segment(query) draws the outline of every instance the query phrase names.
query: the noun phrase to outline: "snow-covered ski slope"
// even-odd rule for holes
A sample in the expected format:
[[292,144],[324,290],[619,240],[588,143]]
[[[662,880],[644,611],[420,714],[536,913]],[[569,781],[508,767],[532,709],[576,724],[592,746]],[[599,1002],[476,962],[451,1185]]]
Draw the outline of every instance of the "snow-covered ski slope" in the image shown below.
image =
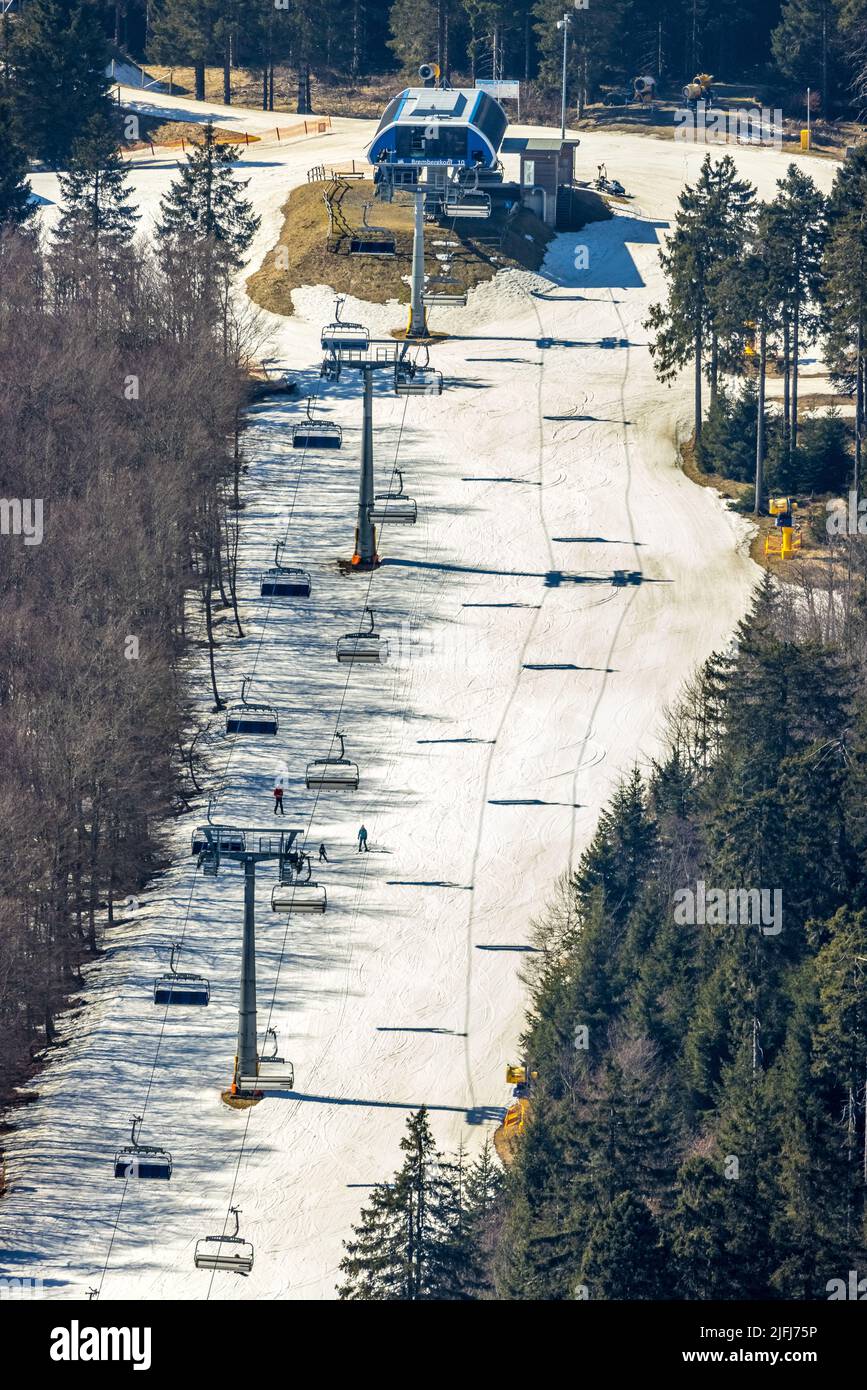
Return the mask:
[[[509,1101],[503,1067],[515,1054],[526,999],[519,978],[531,916],[542,909],[557,877],[580,854],[619,775],[657,750],[663,712],[695,665],[728,639],[758,574],[746,555],[747,526],[676,469],[674,437],[689,417],[689,381],[670,392],[655,383],[642,318],[663,291],[657,253],[684,178],[694,178],[704,151],[635,137],[586,135],[578,155],[588,177],[602,158],[636,198],[611,221],[555,240],[541,274],[506,271],[434,323],[452,333],[432,354],[447,381],[442,398],[396,399],[381,381],[375,399],[378,485],[397,459],[420,506],[417,526],[383,529],[383,566],[371,577],[341,578],[335,562],[351,553],[361,426],[359,384],[348,371],[337,386],[319,382],[319,327],[331,317],[332,297],[323,286],[298,292],[294,319],[274,320],[272,353],[294,370],[346,433],[342,452],[299,454],[289,442],[297,404],[258,405],[248,432],[241,556],[244,641],[232,640],[228,620],[217,663],[223,693],[234,696],[244,673],[254,675],[252,694],[279,707],[278,737],[215,738],[216,820],[239,825],[271,825],[274,768],[287,764],[286,823],[329,847],[327,915],[289,920],[268,909],[273,870],[261,869],[257,896],[260,1032],[271,1022],[296,1070],[296,1090],[238,1114],[220,1104],[234,1055],[243,883],[237,868],[205,880],[187,853],[196,815],[176,829],[177,860],[106,941],[106,955],[89,971],[86,996],[8,1147],[9,1196],[0,1204],[0,1273],[42,1277],[47,1297],[80,1297],[92,1285],[106,1298],[332,1298],[343,1240],[371,1188],[394,1172],[407,1114],[426,1103],[440,1145],[477,1147]],[[274,242],[285,195],[313,164],[360,156],[371,124],[340,120],[328,137],[251,146],[243,166],[263,221],[251,264]],[[194,1271],[195,1239],[222,1230],[230,1202],[242,1207],[241,1231],[256,1247],[250,1278]],[[213,988],[208,1009],[155,1009],[149,989],[173,939],[184,939],[181,968],[205,972]],[[141,1141],[168,1146],[175,1164],[171,1183],[115,1181],[111,1163],[133,1113],[145,1114]],[[304,762],[325,753],[338,720],[363,779],[357,793],[306,793]],[[335,661],[335,639],[357,625],[368,595],[395,657],[385,668],[343,668]],[[259,599],[257,574],[286,535],[286,558],[312,570],[310,600]],[[149,217],[173,174],[171,160],[133,160],[135,188]],[[734,150],[740,166],[767,195],[788,161],[768,151]],[[381,333],[404,319],[404,310],[349,303],[345,314]],[[234,109],[225,119],[234,129],[263,119]],[[364,821],[373,852],[359,856],[354,836]],[[575,270],[575,245],[589,247],[589,271]],[[809,167],[827,188],[834,166],[817,161]],[[198,690],[203,718],[210,707],[203,664]],[[35,191],[53,199],[54,179],[38,176]],[[613,584],[614,571],[628,571],[640,582]]]

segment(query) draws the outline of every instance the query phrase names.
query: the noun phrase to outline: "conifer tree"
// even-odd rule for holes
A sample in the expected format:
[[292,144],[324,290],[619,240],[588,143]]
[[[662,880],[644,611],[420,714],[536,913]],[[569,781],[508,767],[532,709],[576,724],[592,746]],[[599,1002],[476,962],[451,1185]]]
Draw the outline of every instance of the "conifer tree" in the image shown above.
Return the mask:
[[101,247],[116,250],[132,241],[139,216],[132,206],[127,169],[118,151],[116,134],[110,122],[100,115],[93,117],[72,148],[68,173],[59,176],[63,202],[60,221],[55,232],[56,242],[67,243],[80,235]]
[[407,1157],[392,1184],[377,1187],[354,1232],[354,1238],[345,1243],[346,1254],[340,1266],[346,1280],[339,1288],[340,1299],[372,1301],[420,1301],[471,1297],[464,1286],[466,1245],[462,1229],[464,1215],[460,1168],[446,1163],[436,1149],[424,1106],[407,1121],[407,1132],[399,1145]]
[[161,203],[162,218],[158,228],[158,237],[165,243],[212,239],[229,267],[239,268],[260,224],[260,218],[253,212],[252,205],[242,194],[248,182],[237,178],[233,169],[238,157],[238,148],[217,140],[213,124],[208,122],[203,129],[201,141],[190,153],[184,166]]
[[754,191],[748,182],[739,178],[734,160],[729,155],[714,164],[709,153],[704,160],[698,183],[681,191],[674,232],[660,258],[668,283],[668,302],[652,306],[646,326],[655,334],[650,349],[660,381],[669,382],[688,362],[693,362],[695,439],[700,440],[702,423],[702,374],[706,359],[711,391],[715,394],[719,369],[726,365],[716,287],[732,272],[752,216]]
[[82,0],[31,0],[15,21],[11,55],[15,76],[14,91],[17,115],[29,152],[54,168],[64,165],[74,144],[94,116],[110,117],[107,70],[109,53],[96,9]]
[[28,162],[15,125],[11,104],[6,98],[0,96],[0,228],[23,225],[32,215],[33,207],[29,200],[31,191],[27,178]]
[[617,1195],[595,1224],[582,1261],[580,1276],[591,1300],[663,1300],[675,1296],[672,1265],[663,1245],[657,1223],[647,1204],[632,1192]]
[[823,263],[825,281],[822,302],[822,322],[828,362],[837,378],[855,397],[855,455],[852,487],[859,492],[867,389],[867,146],[852,150],[837,172],[828,204],[828,234]]

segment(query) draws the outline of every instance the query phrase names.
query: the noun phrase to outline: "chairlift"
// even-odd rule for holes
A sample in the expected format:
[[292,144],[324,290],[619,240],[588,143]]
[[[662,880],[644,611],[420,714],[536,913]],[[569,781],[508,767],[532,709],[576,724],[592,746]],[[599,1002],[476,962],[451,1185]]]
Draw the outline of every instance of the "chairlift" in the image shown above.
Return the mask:
[[369,330],[360,324],[341,321],[340,312],[346,297],[341,296],[336,299],[335,320],[321,330],[321,346],[324,351],[336,354],[353,351],[367,351],[370,339]]
[[142,1121],[142,1116],[133,1116],[132,1120],[131,1143],[116,1152],[114,1162],[114,1178],[128,1178],[170,1180],[172,1173],[172,1158],[170,1153],[157,1147],[139,1144],[137,1134]]
[[172,944],[169,973],[154,980],[153,995],[155,1004],[208,1005],[210,997],[210,990],[208,980],[196,974],[177,971],[175,967],[176,956],[180,954],[180,943]]
[[374,614],[371,608],[365,607],[364,611],[369,625],[356,631],[345,634],[338,640],[336,648],[336,659],[340,664],[351,663],[383,664],[388,658],[388,642],[374,630]]
[[339,731],[335,734],[340,743],[339,757],[328,757],[312,761],[307,764],[305,781],[308,789],[316,788],[341,790],[345,789],[356,790],[359,785],[359,770],[357,765],[345,757],[344,735]]
[[314,419],[311,407],[315,397],[309,396],[306,405],[306,420],[292,426],[292,448],[311,449],[339,449],[342,445],[342,428],[334,422]]
[[256,1072],[255,1076],[239,1075],[238,1082],[242,1091],[257,1090],[264,1086],[274,1089],[292,1090],[294,1086],[294,1064],[278,1054],[277,1034],[273,1026],[266,1029],[266,1046],[271,1039],[271,1050],[258,1055]]
[[[426,290],[423,294],[423,304],[427,307],[465,307],[467,303],[467,292],[444,293],[435,288]],[[438,280],[436,284],[443,283]]]
[[457,218],[489,218],[491,213],[491,200],[490,195],[480,190],[478,169],[474,168],[472,172],[474,180],[471,186],[462,180],[451,184],[446,189],[443,201],[443,210],[446,215]]
[[393,231],[384,227],[371,226],[368,222],[369,202],[364,205],[362,217],[362,226],[355,235],[350,238],[350,254],[359,255],[377,255],[394,256],[396,249],[396,242]]
[[369,510],[370,520],[378,524],[388,522],[400,524],[414,524],[417,520],[417,505],[414,499],[403,493],[403,476],[401,470],[395,470],[399,483],[398,489],[375,493],[374,501]]
[[235,1217],[235,1229],[232,1235],[215,1235],[202,1238],[197,1241],[194,1254],[195,1268],[215,1271],[240,1273],[246,1276],[252,1269],[254,1261],[254,1248],[252,1244],[239,1237],[239,1208],[232,1206],[229,1210]]
[[194,856],[200,855],[205,851],[211,848],[221,851],[243,852],[246,848],[246,834],[242,829],[226,826],[215,826],[211,827],[209,822],[210,836],[206,832],[206,827],[198,827],[192,834],[191,851]]
[[302,859],[306,862],[307,874],[306,879],[301,879],[297,872],[292,874],[288,881],[284,881],[285,875],[281,872],[281,881],[272,888],[271,905],[273,911],[286,911],[290,913],[324,913],[327,908],[327,894],[324,886],[313,880],[310,856],[305,854]]
[[260,584],[260,595],[264,597],[309,597],[311,592],[311,578],[309,573],[301,568],[284,566],[281,562],[282,542],[275,547],[274,564],[262,573]]
[[429,349],[425,348],[425,360],[423,364],[411,361],[405,354],[395,362],[394,391],[399,396],[418,394],[433,395],[441,395],[443,388],[443,378],[441,373],[429,366]]
[[276,710],[272,706],[262,703],[254,703],[246,701],[246,693],[250,682],[248,677],[242,681],[241,699],[229,706],[226,713],[226,734],[254,733],[276,735],[278,727],[278,718]]

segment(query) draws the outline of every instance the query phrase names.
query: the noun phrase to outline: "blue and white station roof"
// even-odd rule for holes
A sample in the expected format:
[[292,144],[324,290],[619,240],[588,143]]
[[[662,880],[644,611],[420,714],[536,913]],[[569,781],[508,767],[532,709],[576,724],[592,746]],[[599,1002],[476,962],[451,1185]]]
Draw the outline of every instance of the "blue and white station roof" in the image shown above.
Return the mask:
[[478,166],[492,168],[496,166],[508,119],[501,105],[485,91],[472,88],[422,88],[407,88],[390,102],[381,119],[377,132],[368,149],[368,159],[373,164],[385,162],[408,165]]

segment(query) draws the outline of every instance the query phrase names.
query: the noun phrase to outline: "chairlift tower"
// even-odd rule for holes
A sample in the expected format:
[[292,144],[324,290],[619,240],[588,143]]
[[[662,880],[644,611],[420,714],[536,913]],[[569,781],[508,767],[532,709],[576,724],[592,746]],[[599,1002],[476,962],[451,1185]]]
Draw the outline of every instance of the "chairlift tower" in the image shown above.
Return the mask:
[[362,448],[354,551],[348,566],[351,570],[365,572],[378,567],[380,561],[376,545],[376,530],[371,514],[374,504],[373,386],[374,372],[385,367],[393,373],[397,362],[397,349],[393,347],[374,347],[362,350],[348,349],[332,351],[323,363],[322,373],[337,381],[343,367],[360,371],[363,383],[363,415]]
[[301,831],[297,829],[282,830],[277,836],[267,831],[245,830],[226,847],[226,838],[221,833],[222,828],[209,823],[197,830],[197,836],[205,840],[206,848],[203,853],[216,857],[218,863],[225,860],[244,865],[244,913],[237,1043],[231,1088],[222,1095],[229,1105],[236,1101],[253,1103],[260,1097],[255,1090],[241,1083],[257,1076],[259,1059],[257,1025],[255,926],[255,893],[257,864],[269,860],[285,861]]

